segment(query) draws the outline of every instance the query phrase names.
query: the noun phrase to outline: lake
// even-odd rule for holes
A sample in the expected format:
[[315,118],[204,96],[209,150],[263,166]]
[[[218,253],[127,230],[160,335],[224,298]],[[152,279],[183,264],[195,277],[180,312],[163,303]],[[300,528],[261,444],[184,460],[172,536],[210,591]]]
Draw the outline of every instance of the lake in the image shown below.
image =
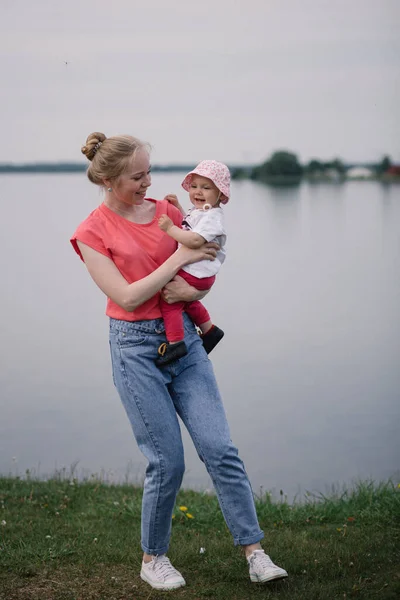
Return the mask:
[[[366,182],[347,182],[341,185],[304,183],[299,188],[273,188],[247,181],[232,183],[232,199],[225,209],[228,235],[227,259],[205,303],[215,321],[225,332],[225,338],[210,356],[220,385],[234,441],[239,448],[255,492],[265,489],[278,496],[281,489],[290,498],[307,490],[325,492],[333,485],[351,484],[358,479],[399,477],[400,367],[400,186]],[[26,469],[40,477],[75,468],[74,476],[102,475],[109,481],[142,481],[146,463],[135,444],[130,426],[112,382],[108,343],[108,321],[104,314],[105,299],[70,246],[69,238],[79,223],[103,200],[98,190],[82,175],[1,175],[1,212],[0,381],[0,474],[24,474]],[[213,487],[189,437],[184,431],[187,470],[183,485],[202,491]],[[187,194],[179,187],[184,174],[155,174],[149,196],[161,199],[167,192],[177,192],[183,205],[188,208]]]

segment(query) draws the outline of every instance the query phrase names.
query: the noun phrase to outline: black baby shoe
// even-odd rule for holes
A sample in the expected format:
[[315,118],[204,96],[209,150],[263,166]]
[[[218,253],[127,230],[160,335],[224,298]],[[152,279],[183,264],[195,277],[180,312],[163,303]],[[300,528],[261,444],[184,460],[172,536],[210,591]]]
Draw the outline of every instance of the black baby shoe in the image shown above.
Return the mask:
[[224,332],[217,326],[213,325],[209,331],[201,336],[202,338],[203,345],[205,349],[208,355],[221,340],[224,336]]
[[159,357],[155,361],[156,367],[161,367],[166,365],[186,355],[188,350],[184,341],[181,341],[174,344],[169,344],[165,343],[161,344],[158,349]]

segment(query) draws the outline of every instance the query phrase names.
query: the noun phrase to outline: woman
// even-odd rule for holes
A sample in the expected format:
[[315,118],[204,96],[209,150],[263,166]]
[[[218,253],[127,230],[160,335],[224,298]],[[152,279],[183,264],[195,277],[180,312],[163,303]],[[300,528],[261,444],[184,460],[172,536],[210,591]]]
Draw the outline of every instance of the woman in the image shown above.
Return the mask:
[[263,582],[288,576],[286,571],[276,566],[261,548],[260,541],[263,537],[257,519],[251,487],[236,448],[232,445],[228,426],[211,364],[193,324],[185,314],[184,321],[187,355],[159,369],[154,362],[159,346],[166,341],[159,305],[160,293],[169,302],[198,300],[205,294],[174,278],[181,267],[204,259],[215,260],[217,246],[208,242],[197,249],[182,247],[176,251],[176,242],[158,227],[158,219],[165,213],[176,225],[181,226],[182,217],[179,211],[166,200],[158,201],[145,197],[151,183],[148,145],[130,136],[107,137],[97,132],[89,135],[82,151],[91,162],[87,174],[90,181],[106,190],[104,202],[80,224],[71,241],[95,282],[107,297],[107,314],[110,318],[110,343],[114,381],[130,421],[138,446],[148,460],[142,503],[142,548],[144,552],[140,576],[155,589],[169,590],[185,585],[185,580],[165,556],[169,546],[173,510],[184,472],[183,446],[177,415],[181,417],[213,482],[224,517],[236,544],[243,546],[248,561],[251,580]]

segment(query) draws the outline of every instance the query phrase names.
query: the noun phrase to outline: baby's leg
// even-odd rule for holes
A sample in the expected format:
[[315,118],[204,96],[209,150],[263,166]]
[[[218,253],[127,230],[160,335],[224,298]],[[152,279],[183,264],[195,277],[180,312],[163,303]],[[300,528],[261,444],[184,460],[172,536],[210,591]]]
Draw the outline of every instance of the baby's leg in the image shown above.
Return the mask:
[[[186,304],[184,309],[196,326],[201,329],[203,345],[208,355],[212,350],[217,345],[224,335],[222,330],[212,323],[208,312],[200,301],[194,301]],[[199,290],[209,290],[215,282],[216,277],[214,276],[203,278],[197,278],[183,271],[177,273],[186,280],[192,286]]]
[[187,348],[184,340],[183,309],[186,303],[180,302],[169,304],[162,299],[160,301],[160,308],[164,322],[166,336],[168,343],[161,344],[158,350],[159,355],[155,361],[156,365],[159,367],[165,366],[174,361],[179,359],[187,354]]
[[183,312],[185,306],[185,302],[179,302],[168,304],[165,300],[161,299],[160,302],[160,308],[164,322],[166,336],[168,343],[176,343],[184,339]]
[[202,337],[203,345],[208,355],[212,350],[221,340],[225,333],[218,327],[212,323],[209,313],[202,304],[200,301],[194,301],[196,302],[187,303],[185,307],[185,311],[190,317],[197,327],[199,327],[202,333]]
[[186,304],[185,311],[189,316],[198,328],[199,327],[202,333],[203,334],[207,333],[212,327],[212,322],[210,316],[208,312],[200,301],[195,301]]

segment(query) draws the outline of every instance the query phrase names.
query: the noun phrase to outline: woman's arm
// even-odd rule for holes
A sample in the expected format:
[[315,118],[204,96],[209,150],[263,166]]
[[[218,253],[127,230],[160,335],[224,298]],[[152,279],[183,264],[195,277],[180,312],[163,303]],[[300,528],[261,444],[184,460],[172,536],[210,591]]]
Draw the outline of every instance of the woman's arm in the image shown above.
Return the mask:
[[162,289],[161,293],[164,300],[169,304],[182,301],[189,302],[200,300],[206,296],[210,290],[198,290],[186,282],[183,278],[177,275]]
[[184,265],[206,259],[215,260],[217,246],[212,243],[205,244],[196,251],[183,246],[170,257],[159,267],[149,275],[134,283],[128,284],[111,259],[78,240],[78,245],[87,268],[91,276],[100,289],[113,301],[126,311],[133,311],[162,289],[176,274]]

